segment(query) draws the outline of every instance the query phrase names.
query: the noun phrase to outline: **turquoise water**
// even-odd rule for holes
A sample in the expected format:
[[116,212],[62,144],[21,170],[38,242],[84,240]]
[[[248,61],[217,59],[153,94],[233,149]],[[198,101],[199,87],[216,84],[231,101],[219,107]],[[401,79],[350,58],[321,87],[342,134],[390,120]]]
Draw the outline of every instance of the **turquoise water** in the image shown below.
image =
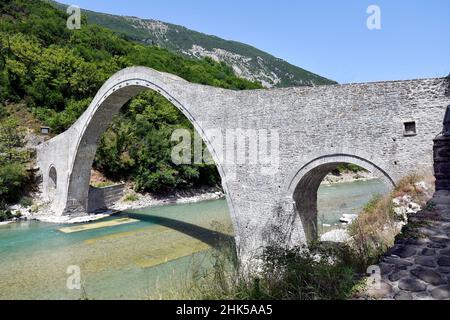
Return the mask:
[[[32,221],[0,226],[0,299],[78,299],[86,297],[92,299],[140,299],[165,297],[167,293],[185,287],[191,278],[191,273],[209,267],[208,247],[217,245],[220,240],[228,239],[232,233],[226,200],[200,202],[199,203],[156,207],[124,213],[123,216],[138,219],[135,223],[73,233],[64,233],[58,230],[67,226],[50,224]],[[357,212],[376,193],[381,193],[386,190],[381,182],[377,181],[361,182],[320,187],[318,201],[319,219],[328,224],[336,224],[342,214]],[[82,290],[69,290],[66,284],[68,277],[67,270],[68,266],[79,266],[81,273]],[[116,215],[105,220],[117,219]]]
[[344,183],[329,185],[323,185],[319,188],[318,197],[318,215],[319,223],[334,225],[339,223],[339,220],[343,214],[358,214],[362,207],[366,204],[376,195],[386,194],[389,190],[385,184],[379,180],[370,180],[366,181],[360,181],[348,183]]

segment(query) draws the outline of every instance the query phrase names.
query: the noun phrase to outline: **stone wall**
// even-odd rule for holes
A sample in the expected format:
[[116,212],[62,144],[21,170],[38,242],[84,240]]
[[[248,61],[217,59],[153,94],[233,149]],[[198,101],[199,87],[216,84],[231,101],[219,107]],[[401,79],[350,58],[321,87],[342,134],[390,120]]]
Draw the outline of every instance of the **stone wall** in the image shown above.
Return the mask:
[[92,213],[98,211],[105,210],[112,207],[119,201],[120,201],[123,196],[124,192],[125,184],[120,184],[101,188],[90,187],[88,199],[88,213]]

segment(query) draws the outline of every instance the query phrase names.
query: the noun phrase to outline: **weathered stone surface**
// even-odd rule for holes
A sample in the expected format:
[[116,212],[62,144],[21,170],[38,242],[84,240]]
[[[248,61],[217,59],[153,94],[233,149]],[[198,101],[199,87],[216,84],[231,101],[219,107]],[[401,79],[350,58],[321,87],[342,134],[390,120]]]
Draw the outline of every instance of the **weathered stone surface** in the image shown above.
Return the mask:
[[432,270],[419,267],[414,269],[410,271],[412,275],[413,275],[422,280],[428,283],[436,286],[446,284],[447,280],[441,276],[438,272]]
[[439,257],[439,258],[437,262],[439,266],[447,267],[450,266],[450,257],[448,256],[443,256]]
[[450,267],[440,267],[436,270],[438,270],[438,272],[445,274],[450,274]]
[[435,258],[433,257],[427,257],[419,256],[415,258],[415,263],[420,265],[422,266],[431,267],[435,267],[436,265]]
[[389,280],[393,282],[395,282],[401,279],[401,278],[408,277],[409,275],[409,273],[405,270],[401,270],[399,271],[393,272],[393,273],[389,275]]
[[391,273],[395,268],[396,267],[392,264],[385,263],[381,263],[379,264],[380,270],[382,275],[387,275]]
[[446,285],[437,288],[431,291],[431,294],[434,299],[442,300],[445,299],[450,299],[450,285]]
[[394,299],[397,300],[412,300],[413,298],[412,294],[409,292],[401,291],[395,295]]
[[438,249],[442,249],[446,247],[446,245],[442,243],[431,243],[427,245],[430,248]]
[[442,255],[450,256],[450,249],[442,249],[444,250],[440,250],[439,253]]
[[397,256],[401,258],[407,258],[412,256],[416,254],[417,250],[415,247],[407,245],[399,245],[390,250],[389,254]]
[[413,266],[413,263],[408,261],[404,260],[394,257],[386,257],[385,259],[384,257],[384,262],[394,265],[396,269],[400,270],[404,270],[408,268],[407,267]]
[[434,249],[428,248],[424,248],[421,253],[421,255],[426,256],[432,256],[436,254],[436,250]]
[[405,245],[406,244],[415,245],[424,245],[430,242],[430,240],[429,239],[421,238],[411,238],[404,240]]
[[445,244],[450,243],[450,239],[448,237],[440,236],[438,237],[430,237],[430,240],[434,242]]
[[419,280],[411,278],[407,278],[405,279],[401,279],[398,284],[399,288],[402,290],[404,290],[414,292],[424,291],[426,289],[426,285],[419,281]]

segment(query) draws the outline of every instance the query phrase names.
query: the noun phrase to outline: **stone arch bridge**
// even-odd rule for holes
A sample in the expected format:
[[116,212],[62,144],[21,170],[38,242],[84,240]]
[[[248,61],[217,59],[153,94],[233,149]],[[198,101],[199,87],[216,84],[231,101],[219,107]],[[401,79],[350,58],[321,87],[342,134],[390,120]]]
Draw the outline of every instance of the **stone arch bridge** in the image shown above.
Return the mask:
[[[432,140],[441,130],[446,106],[450,103],[450,86],[447,78],[278,89],[235,91],[190,83],[176,76],[143,67],[131,67],[118,72],[103,85],[87,110],[70,129],[38,147],[38,162],[43,178],[44,195],[50,199],[55,215],[81,215],[96,208],[89,208],[90,185],[90,172],[100,137],[123,105],[140,92],[148,89],[157,91],[175,105],[192,123],[206,144],[220,172],[230,211],[239,255],[246,259],[272,241],[289,244],[302,243],[316,235],[317,212],[317,189],[325,175],[342,163],[353,163],[375,173],[392,186],[404,176],[416,171],[432,172]],[[271,172],[264,172],[263,167],[269,163],[238,163],[224,159],[220,144],[214,143],[210,132],[218,128],[226,130],[239,129],[267,130],[273,153],[278,152],[276,157],[269,156]]]

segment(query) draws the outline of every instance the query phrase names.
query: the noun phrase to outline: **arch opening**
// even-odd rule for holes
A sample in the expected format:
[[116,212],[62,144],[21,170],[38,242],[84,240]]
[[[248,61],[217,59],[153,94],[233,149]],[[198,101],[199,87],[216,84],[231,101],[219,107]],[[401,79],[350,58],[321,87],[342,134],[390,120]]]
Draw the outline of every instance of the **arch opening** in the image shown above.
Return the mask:
[[[82,128],[77,134],[78,140],[68,177],[67,190],[67,204],[63,214],[68,215],[84,214],[88,212],[95,212],[96,207],[90,207],[90,197],[94,194],[99,194],[91,186],[91,171],[100,140],[112,122],[114,118],[127,103],[138,95],[149,91],[160,95],[179,111],[192,126],[206,146],[219,174],[218,182],[221,183],[226,199],[228,216],[231,221],[230,233],[235,233],[237,229],[232,200],[229,195],[223,170],[213,147],[200,125],[190,111],[191,106],[180,101],[187,99],[180,91],[180,82],[175,86],[155,83],[151,80],[153,71],[146,69],[143,77],[136,78],[136,73],[132,72],[131,76],[124,81],[123,71],[109,80],[99,92],[86,112],[79,119],[83,126],[74,125],[77,129]],[[185,89],[187,93],[191,88],[186,84]],[[115,82],[114,77],[118,77],[120,81]],[[176,96],[169,93],[174,92]]]
[[[395,186],[394,182],[386,172],[369,161],[353,156],[341,156],[335,157],[331,156],[317,159],[304,166],[297,174],[292,183],[292,198],[296,214],[300,217],[305,235],[308,244],[319,240],[320,232],[323,232],[323,217],[330,212],[319,212],[319,200],[324,200],[319,198],[320,191],[322,187],[327,188],[322,184],[325,178],[331,173],[336,171],[346,165],[355,165],[369,172],[384,185],[384,193]],[[349,198],[353,195],[344,193],[343,197],[350,197],[343,201],[334,201],[325,206],[328,211],[332,207],[335,211],[349,214],[346,211],[349,207],[345,201],[355,201]],[[368,200],[375,195],[383,192],[376,192],[365,190],[361,192],[373,192],[369,194],[363,194]],[[346,184],[334,185],[337,189],[345,187]],[[333,201],[332,197],[328,194],[326,201]],[[333,226],[325,224],[328,228]],[[354,214],[360,213],[358,212],[351,212]],[[341,203],[342,207],[338,207]],[[349,192],[348,190],[343,192]]]

